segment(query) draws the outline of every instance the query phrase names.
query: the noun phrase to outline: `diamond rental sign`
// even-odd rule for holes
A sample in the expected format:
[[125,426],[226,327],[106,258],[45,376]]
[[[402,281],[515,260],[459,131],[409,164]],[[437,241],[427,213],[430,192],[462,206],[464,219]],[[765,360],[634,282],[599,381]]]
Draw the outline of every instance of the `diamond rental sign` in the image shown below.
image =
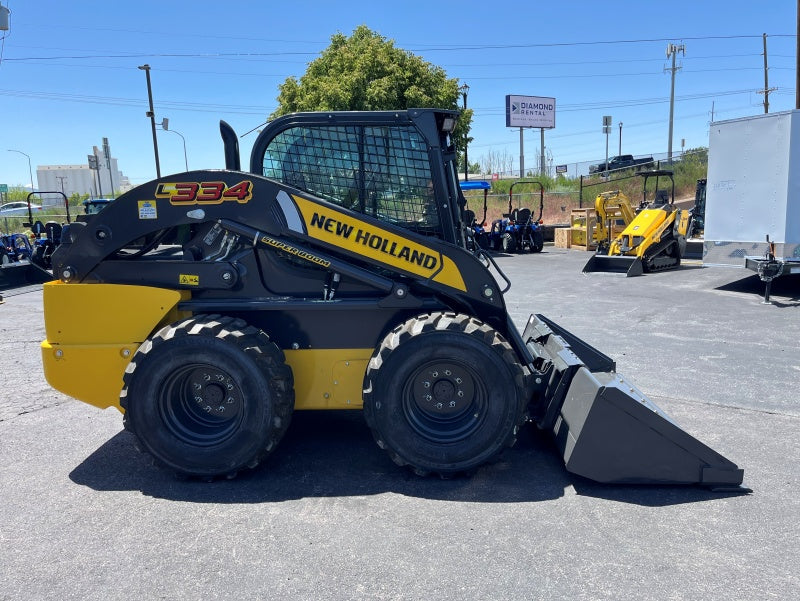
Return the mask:
[[506,95],[506,127],[555,128],[555,98],[549,97],[521,96],[517,95]]

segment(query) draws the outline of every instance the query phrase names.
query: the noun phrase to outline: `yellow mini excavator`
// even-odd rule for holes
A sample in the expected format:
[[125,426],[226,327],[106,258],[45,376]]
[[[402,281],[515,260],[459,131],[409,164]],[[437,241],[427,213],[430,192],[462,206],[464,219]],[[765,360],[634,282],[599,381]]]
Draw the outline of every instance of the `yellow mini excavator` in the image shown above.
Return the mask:
[[593,238],[597,244],[608,246],[614,236],[614,232],[622,225],[624,227],[631,223],[635,217],[635,211],[626,195],[620,189],[599,193],[595,201],[595,209],[597,216],[597,223]]
[[[686,244],[686,237],[690,227],[691,212],[677,208],[674,203],[674,180],[672,171],[661,170],[639,172],[643,179],[643,198],[638,211],[620,234],[612,238],[606,223],[608,219],[599,207],[602,195],[598,197],[598,235],[602,224],[605,237],[599,241],[597,250],[584,267],[583,272],[603,272],[624,273],[631,276],[678,267]],[[655,178],[654,198],[648,202],[647,195],[648,178]],[[659,189],[658,178],[667,178],[672,186],[670,191]]]

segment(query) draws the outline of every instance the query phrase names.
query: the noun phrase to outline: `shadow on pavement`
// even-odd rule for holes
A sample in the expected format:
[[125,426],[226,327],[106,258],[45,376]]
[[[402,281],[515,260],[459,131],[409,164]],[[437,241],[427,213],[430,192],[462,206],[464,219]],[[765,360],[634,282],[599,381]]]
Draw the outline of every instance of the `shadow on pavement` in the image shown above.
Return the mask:
[[647,506],[662,506],[716,499],[720,494],[696,487],[664,486],[626,486],[597,484],[567,472],[549,436],[531,426],[524,428],[514,448],[505,451],[496,461],[479,469],[473,475],[442,479],[435,477],[421,478],[393,464],[386,454],[376,446],[360,412],[297,412],[286,436],[274,454],[258,469],[241,473],[236,479],[210,482],[178,479],[168,472],[153,465],[150,457],[135,451],[133,434],[123,431],[111,438],[71,472],[70,477],[75,483],[100,491],[137,490],[151,497],[198,503],[258,503],[279,502],[311,497],[343,497],[394,493],[412,497],[446,501],[486,503],[513,503],[548,501],[575,494]]
[[[800,306],[800,274],[792,274],[778,277],[771,282],[770,297],[773,305],[783,308]],[[717,290],[737,293],[752,296],[756,299],[763,299],[766,285],[755,273],[716,288]]]

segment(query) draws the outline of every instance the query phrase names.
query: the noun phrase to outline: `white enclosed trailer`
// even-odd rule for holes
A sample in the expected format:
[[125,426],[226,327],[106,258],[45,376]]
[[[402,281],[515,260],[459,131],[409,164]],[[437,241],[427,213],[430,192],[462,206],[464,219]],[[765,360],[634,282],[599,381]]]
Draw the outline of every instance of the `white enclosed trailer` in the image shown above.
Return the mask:
[[800,269],[800,111],[795,110],[711,123],[710,129],[704,241],[704,264],[725,264],[758,269],[759,262],[764,261],[770,251],[770,241],[775,260],[782,264],[783,273]]

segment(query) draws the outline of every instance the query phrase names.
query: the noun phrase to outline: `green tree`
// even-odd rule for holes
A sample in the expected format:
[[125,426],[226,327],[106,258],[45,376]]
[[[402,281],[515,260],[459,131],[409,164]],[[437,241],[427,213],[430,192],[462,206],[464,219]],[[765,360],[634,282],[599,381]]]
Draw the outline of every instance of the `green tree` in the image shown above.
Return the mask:
[[[331,44],[308,67],[305,73],[299,80],[292,75],[279,86],[278,107],[271,117],[301,111],[367,110],[392,110],[429,107],[448,109],[459,109],[458,103],[461,97],[458,89],[459,83],[456,78],[448,78],[444,70],[409,52],[396,47],[394,43],[361,24],[349,38],[340,32],[331,36]],[[463,112],[453,136],[457,149],[461,151],[468,134],[473,110],[469,109]]]

